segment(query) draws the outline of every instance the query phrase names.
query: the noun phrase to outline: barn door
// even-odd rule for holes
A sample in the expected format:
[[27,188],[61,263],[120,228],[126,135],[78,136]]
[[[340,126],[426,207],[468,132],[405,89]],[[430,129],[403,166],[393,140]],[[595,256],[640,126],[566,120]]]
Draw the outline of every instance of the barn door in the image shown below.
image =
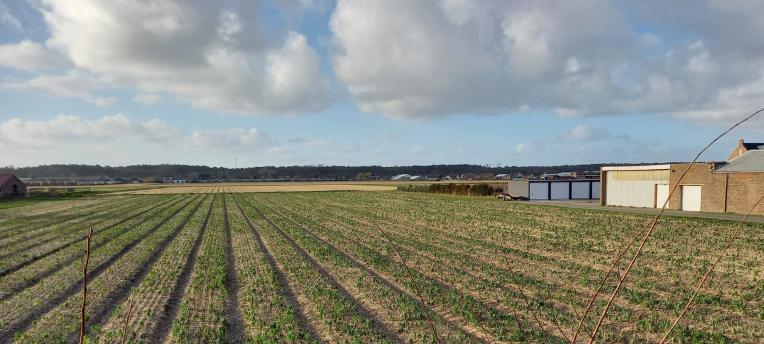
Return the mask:
[[656,187],[656,202],[655,207],[658,208],[662,208],[668,198],[669,194],[669,185],[667,184],[657,184]]
[[689,211],[701,211],[701,186],[697,185],[686,185],[682,187],[682,210]]

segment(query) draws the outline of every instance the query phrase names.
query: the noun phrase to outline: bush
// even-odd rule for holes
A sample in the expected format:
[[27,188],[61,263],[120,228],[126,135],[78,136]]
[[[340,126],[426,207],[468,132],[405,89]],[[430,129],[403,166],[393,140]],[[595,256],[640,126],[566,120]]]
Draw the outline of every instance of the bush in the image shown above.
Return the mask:
[[421,185],[423,184],[400,186],[396,190],[407,192],[421,192],[441,194],[446,194],[468,196],[493,196],[502,192],[503,188],[483,183],[479,184],[458,184],[451,183],[447,184],[439,184]]

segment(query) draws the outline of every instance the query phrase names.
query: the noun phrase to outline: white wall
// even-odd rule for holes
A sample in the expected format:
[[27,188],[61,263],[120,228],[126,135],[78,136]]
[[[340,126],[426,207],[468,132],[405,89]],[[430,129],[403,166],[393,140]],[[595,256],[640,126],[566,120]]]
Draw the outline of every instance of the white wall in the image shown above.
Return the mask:
[[656,184],[668,184],[669,176],[669,170],[638,170],[634,171],[606,171],[606,205],[619,206],[644,207],[651,208],[655,206],[656,188]]

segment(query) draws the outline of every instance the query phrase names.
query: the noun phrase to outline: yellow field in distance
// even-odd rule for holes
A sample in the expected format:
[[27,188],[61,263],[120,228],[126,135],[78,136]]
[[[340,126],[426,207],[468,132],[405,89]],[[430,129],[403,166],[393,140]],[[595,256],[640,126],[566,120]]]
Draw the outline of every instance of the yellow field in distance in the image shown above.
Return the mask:
[[330,191],[389,191],[397,189],[395,185],[364,184],[356,183],[330,183],[325,182],[321,183],[307,182],[287,182],[283,183],[234,183],[228,184],[224,183],[210,184],[185,184],[161,186],[152,188],[132,191],[118,192],[118,194],[185,194],[208,193],[244,193],[267,192],[307,192]]

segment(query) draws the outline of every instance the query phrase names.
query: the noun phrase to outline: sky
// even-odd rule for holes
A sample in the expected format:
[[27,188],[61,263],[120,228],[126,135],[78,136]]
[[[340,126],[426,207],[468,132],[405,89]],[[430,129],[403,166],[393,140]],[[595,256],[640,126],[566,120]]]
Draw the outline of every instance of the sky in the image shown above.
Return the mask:
[[[117,165],[174,163],[234,167],[273,165],[348,165],[475,164],[495,166],[553,165],[610,162],[658,162],[691,160],[697,150],[736,121],[764,106],[764,20],[764,2],[757,0],[602,1],[428,0],[27,0],[0,0],[0,167],[66,163]],[[702,160],[724,160],[741,137],[750,142],[764,141],[764,120],[757,119],[742,126],[709,150]]]

